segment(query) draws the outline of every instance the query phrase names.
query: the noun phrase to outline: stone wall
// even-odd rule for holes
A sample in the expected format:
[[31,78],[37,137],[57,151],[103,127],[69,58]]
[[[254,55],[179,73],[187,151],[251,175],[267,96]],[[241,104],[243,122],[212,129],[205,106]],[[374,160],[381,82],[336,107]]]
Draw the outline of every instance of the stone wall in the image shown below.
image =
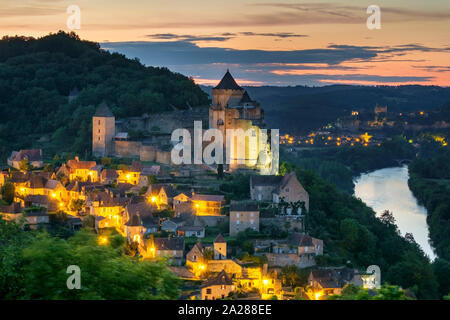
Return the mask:
[[114,156],[118,157],[131,158],[139,158],[140,156],[141,142],[135,141],[114,141]]
[[315,258],[314,254],[310,254],[298,255],[293,253],[279,254],[271,253],[267,253],[266,256],[268,260],[268,267],[283,267],[289,265],[294,265],[300,268],[305,268],[310,267],[316,265]]
[[206,127],[208,124],[209,109],[206,107],[202,107],[186,110],[177,110],[148,115],[144,115],[141,117],[133,117],[121,119],[117,123],[117,131],[127,131],[131,129],[136,130],[136,129],[149,131],[149,132],[172,133],[172,131],[178,128],[192,128],[194,124],[194,121],[202,121]]

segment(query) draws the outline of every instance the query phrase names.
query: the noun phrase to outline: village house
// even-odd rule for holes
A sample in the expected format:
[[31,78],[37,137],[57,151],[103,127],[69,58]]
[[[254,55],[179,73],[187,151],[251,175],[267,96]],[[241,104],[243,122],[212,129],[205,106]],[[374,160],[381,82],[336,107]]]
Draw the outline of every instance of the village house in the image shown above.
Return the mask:
[[146,256],[151,258],[160,257],[167,257],[171,263],[177,265],[181,265],[183,261],[184,255],[184,238],[180,237],[156,238],[146,239],[145,243],[147,251]]
[[112,169],[103,169],[100,176],[100,182],[103,184],[112,184],[117,182],[119,175],[118,175],[116,170]]
[[183,225],[177,228],[177,235],[179,236],[188,237],[192,237],[203,238],[205,235],[205,227],[201,225]]
[[225,199],[223,195],[196,194],[196,193],[192,195],[191,199],[194,209],[195,215],[200,216],[220,216],[222,208],[225,203]]
[[159,208],[173,208],[173,198],[180,194],[172,185],[168,184],[154,184],[149,186],[145,194],[149,202],[156,204]]
[[33,166],[35,168],[41,168],[43,167],[43,163],[42,150],[40,149],[29,149],[27,150],[13,151],[11,155],[7,160],[8,165],[17,169],[20,170],[20,165],[22,161],[27,161],[29,165]]
[[244,231],[249,228],[255,231],[259,231],[259,217],[260,213],[259,208],[257,204],[253,202],[243,201],[239,202],[233,201],[230,204],[229,227],[230,232],[230,236],[234,236],[239,232]]
[[89,203],[87,206],[91,215],[95,217],[96,221],[96,229],[115,227],[119,231],[123,231],[122,226],[123,228],[124,220],[123,222],[125,208],[131,199],[127,198],[114,198],[109,194],[105,192],[99,193],[93,193],[89,194]]
[[295,172],[290,172],[284,176],[256,175],[251,176],[250,181],[250,194],[252,200],[263,202],[270,202],[279,205],[284,202],[288,205],[285,214],[302,214],[301,207],[298,203],[303,203],[307,212],[309,209],[309,195],[297,178]]
[[157,165],[153,165],[149,166],[144,166],[140,174],[139,179],[138,186],[143,187],[147,186],[150,184],[151,180],[149,180],[150,175],[151,176],[157,177],[160,175],[161,171],[161,166]]
[[66,195],[68,199],[75,200],[80,200],[87,201],[88,199],[88,194],[95,191],[105,191],[105,187],[102,185],[97,183],[87,182],[81,182],[76,180],[71,182],[66,186]]
[[143,202],[135,203],[131,203],[126,206],[125,211],[125,221],[127,221],[125,224],[125,233],[129,242],[136,242],[140,245],[143,241],[145,235],[158,232],[159,226],[159,219],[153,217],[153,213],[158,209],[145,201]]
[[55,212],[62,208],[63,204],[57,201],[56,200],[44,195],[27,195],[23,201],[23,206],[26,207],[39,207],[47,209],[47,211],[51,212]]
[[334,268],[330,267],[328,268],[322,268],[311,271],[308,277],[308,284],[312,289],[308,294],[311,300],[320,300],[322,297],[337,294],[341,294],[343,287],[347,284],[353,284],[357,286],[362,286],[363,282],[359,270],[345,267]]
[[206,281],[200,286],[201,290],[201,300],[210,300],[225,299],[229,294],[235,290],[235,285],[234,287],[232,280],[228,276],[224,269],[214,278],[210,279]]
[[128,170],[117,170],[118,176],[118,182],[121,183],[128,183],[134,185],[138,185],[138,184],[140,180],[141,171],[143,170],[143,166],[141,162],[139,161],[133,161],[132,164]]
[[17,222],[22,216],[23,207],[22,207],[21,203],[17,202],[14,202],[9,205],[4,206],[0,207],[0,215],[4,220]]
[[40,227],[49,223],[49,216],[46,209],[44,208],[37,208],[33,207],[33,208],[24,209],[23,214],[26,220],[25,225],[32,229],[36,229]]
[[315,257],[319,255],[323,255],[323,241],[303,233],[297,233],[295,232],[290,235],[286,241],[278,241],[273,247],[271,253],[266,253],[269,267],[283,267],[289,265],[295,265],[300,268],[307,268],[316,265]]
[[81,181],[99,182],[100,178],[102,167],[101,165],[97,165],[95,161],[80,161],[78,155],[74,158],[76,159],[68,160],[66,164],[63,164],[57,172],[57,177],[61,174],[69,178],[70,181],[78,180]]
[[24,198],[29,195],[40,195],[49,197],[56,201],[64,201],[66,194],[66,190],[62,184],[57,180],[52,179],[48,179],[42,175],[31,175],[25,183],[21,183],[19,187],[16,192],[19,198]]

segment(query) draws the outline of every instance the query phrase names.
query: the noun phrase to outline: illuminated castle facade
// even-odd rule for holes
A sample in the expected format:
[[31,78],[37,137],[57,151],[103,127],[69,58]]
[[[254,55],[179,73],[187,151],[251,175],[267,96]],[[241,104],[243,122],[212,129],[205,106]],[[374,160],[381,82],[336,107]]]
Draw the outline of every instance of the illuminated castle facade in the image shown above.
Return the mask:
[[[273,165],[270,143],[270,130],[265,136],[260,130],[265,128],[264,111],[258,102],[251,99],[247,91],[238,85],[228,70],[218,85],[212,89],[213,101],[209,111],[209,128],[217,129],[221,131],[223,138],[223,143],[225,154],[229,154],[229,170],[242,169],[258,169],[262,174],[265,171],[270,172]],[[229,135],[227,129],[242,130],[241,134]],[[276,174],[278,171],[278,161],[276,161]]]

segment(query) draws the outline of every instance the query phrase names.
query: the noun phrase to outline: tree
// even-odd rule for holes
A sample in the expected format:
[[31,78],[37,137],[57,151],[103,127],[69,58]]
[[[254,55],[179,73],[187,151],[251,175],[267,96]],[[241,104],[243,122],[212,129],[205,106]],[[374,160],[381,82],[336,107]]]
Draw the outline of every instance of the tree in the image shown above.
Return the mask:
[[396,221],[394,216],[393,213],[388,210],[385,210],[380,216],[379,218],[382,223],[391,227],[395,227],[396,229]]
[[[23,248],[23,265],[17,271],[23,276],[18,282],[20,289],[15,298],[32,299],[168,299],[176,299],[179,294],[179,288],[180,282],[174,274],[168,270],[163,260],[151,261],[141,261],[123,254],[125,241],[113,241],[117,235],[113,235],[107,245],[100,245],[97,241],[97,235],[87,230],[83,230],[67,240],[56,238],[42,232],[38,233],[35,241]],[[68,290],[66,283],[68,276],[66,272],[68,266],[75,264],[81,269],[81,290]]]
[[10,204],[13,202],[15,193],[15,189],[14,184],[10,183],[11,182],[6,182],[1,189],[2,199],[9,204]]
[[307,283],[308,272],[300,270],[297,266],[293,265],[288,265],[284,267],[283,267],[281,271],[281,276],[283,280],[283,281],[287,286],[296,287],[304,287]]
[[224,176],[224,171],[223,164],[218,164],[217,167],[217,179],[219,180],[223,180]]
[[279,174],[282,176],[286,175],[288,173],[292,170],[292,168],[291,164],[285,161],[282,161],[279,167]]
[[19,162],[19,169],[23,171],[29,171],[33,169],[33,167],[29,162],[27,159],[24,159]]
[[439,294],[440,298],[450,293],[450,276],[449,278],[450,270],[450,262],[444,259],[437,258],[433,263],[433,271],[436,277],[438,285]]
[[69,204],[69,210],[74,211],[76,211],[78,213],[84,208],[85,202],[84,200],[80,199],[71,199],[70,203]]

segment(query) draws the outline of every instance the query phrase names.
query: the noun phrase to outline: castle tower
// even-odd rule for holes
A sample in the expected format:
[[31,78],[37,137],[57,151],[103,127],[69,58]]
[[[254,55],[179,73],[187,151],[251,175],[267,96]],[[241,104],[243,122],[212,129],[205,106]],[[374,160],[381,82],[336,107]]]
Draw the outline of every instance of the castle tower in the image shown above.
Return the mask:
[[105,102],[102,102],[93,117],[93,134],[92,151],[93,155],[99,157],[112,155],[114,151],[113,148],[113,139],[115,135],[115,118],[111,111],[108,107]]
[[213,99],[213,104],[219,106],[223,107],[227,106],[228,102],[231,98],[235,98],[240,100],[243,97],[245,90],[237,84],[228,69],[227,71],[217,86],[212,89]]
[[224,145],[226,141],[226,126],[227,128],[226,119],[227,114],[226,112],[226,108],[230,99],[235,100],[241,100],[244,94],[245,90],[238,85],[228,70],[224,76],[217,86],[212,89],[213,103],[209,110],[209,128],[213,129],[212,128],[220,130],[224,139]]
[[214,241],[213,245],[214,249],[214,260],[225,260],[227,257],[227,247],[226,242],[221,234],[219,234]]
[[[213,102],[209,110],[209,127],[220,130],[223,138],[224,156],[229,156],[228,170],[232,171],[241,168],[249,168],[254,169],[261,165],[262,161],[261,153],[267,154],[266,140],[260,140],[260,129],[265,128],[264,116],[264,112],[257,101],[252,100],[247,92],[237,84],[235,80],[228,70],[227,71],[217,86],[212,89]],[[227,129],[235,129],[234,134],[229,132],[227,134]]]

